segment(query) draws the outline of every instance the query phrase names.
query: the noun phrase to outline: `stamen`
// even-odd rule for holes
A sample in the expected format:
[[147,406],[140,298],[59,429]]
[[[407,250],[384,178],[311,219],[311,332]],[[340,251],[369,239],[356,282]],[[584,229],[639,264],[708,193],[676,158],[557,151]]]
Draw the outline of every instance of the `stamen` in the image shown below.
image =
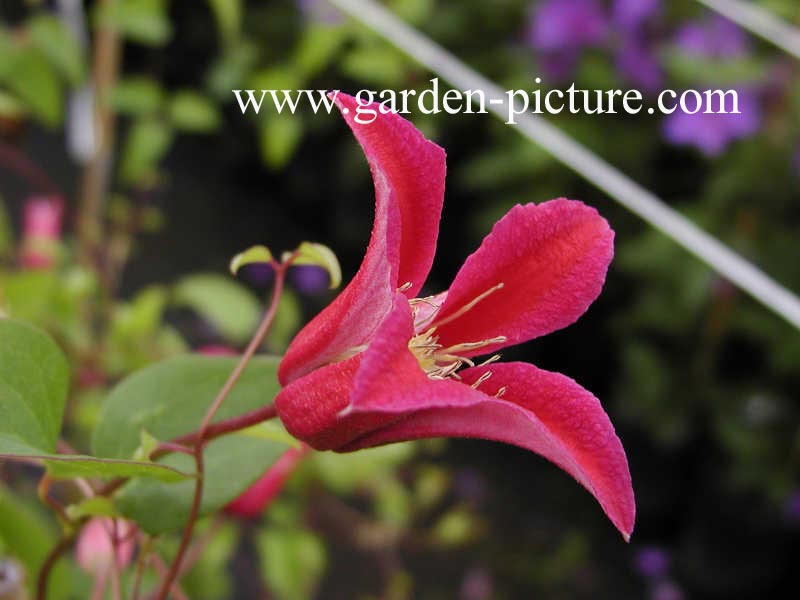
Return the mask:
[[499,399],[500,398],[504,395],[508,387],[504,386],[503,386],[495,393],[494,397]]
[[499,354],[495,354],[486,360],[475,366],[482,367],[498,361],[501,357],[501,355]]
[[410,281],[405,283],[401,286],[397,288],[397,292],[401,293],[406,291],[410,289],[413,285]]
[[477,389],[478,387],[492,376],[492,371],[488,371],[484,373],[471,385],[472,389],[478,390]]
[[501,282],[481,294],[474,299],[463,306],[458,310],[441,321],[437,323],[437,327],[453,321],[466,313],[476,306],[479,303],[494,292],[503,288],[504,284]]
[[444,349],[441,351],[448,353],[459,353],[465,351],[469,351],[500,343],[504,343],[508,340],[506,336],[497,336],[497,337],[484,340],[477,342],[469,342],[457,344]]

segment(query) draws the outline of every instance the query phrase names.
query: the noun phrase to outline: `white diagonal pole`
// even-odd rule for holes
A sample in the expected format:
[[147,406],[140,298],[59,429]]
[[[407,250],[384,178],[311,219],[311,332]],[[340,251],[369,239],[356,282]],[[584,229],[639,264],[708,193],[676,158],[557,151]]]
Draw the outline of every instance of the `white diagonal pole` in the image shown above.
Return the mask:
[[739,0],[697,0],[702,4],[735,22],[742,27],[797,58],[800,59],[800,30],[756,4]]
[[[538,115],[525,113],[517,116],[519,132],[549,151],[552,155],[623,205],[692,253],[723,276],[800,330],[800,299],[765,273],[689,220],[668,206],[656,196]],[[402,50],[461,90],[483,90],[489,100],[487,107],[504,121],[508,118],[508,98],[503,90],[424,35],[409,26],[372,0],[328,0],[333,4],[384,37]]]

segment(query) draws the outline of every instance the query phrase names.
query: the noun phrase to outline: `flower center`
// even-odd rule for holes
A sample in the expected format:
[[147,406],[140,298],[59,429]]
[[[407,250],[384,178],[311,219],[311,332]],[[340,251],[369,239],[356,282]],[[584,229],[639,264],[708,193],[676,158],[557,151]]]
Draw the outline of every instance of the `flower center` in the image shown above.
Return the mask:
[[[457,371],[466,365],[472,367],[477,365],[464,353],[472,354],[475,350],[505,342],[507,338],[502,336],[481,340],[463,342],[445,347],[439,343],[439,337],[436,332],[438,326],[455,320],[470,310],[493,292],[504,287],[502,282],[484,292],[432,327],[426,326],[433,322],[441,306],[435,296],[413,299],[410,302],[413,311],[415,331],[420,331],[408,342],[408,347],[417,359],[424,372],[432,379],[459,378]],[[472,385],[476,387],[492,375],[487,371]],[[489,365],[499,359],[500,355],[494,355],[477,366]]]

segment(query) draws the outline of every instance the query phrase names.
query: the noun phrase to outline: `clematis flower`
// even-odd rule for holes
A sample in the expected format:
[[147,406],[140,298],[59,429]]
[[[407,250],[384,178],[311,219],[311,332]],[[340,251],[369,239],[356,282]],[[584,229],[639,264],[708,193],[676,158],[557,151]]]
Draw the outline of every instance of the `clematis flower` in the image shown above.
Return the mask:
[[537,452],[572,475],[593,494],[615,526],[628,540],[634,524],[634,499],[625,452],[598,400],[569,377],[520,362],[495,363],[497,350],[541,336],[573,323],[599,294],[613,251],[613,232],[599,213],[579,202],[562,199],[514,207],[497,223],[476,252],[468,258],[447,291],[429,297],[417,298],[432,264],[444,192],[445,153],[397,114],[382,114],[369,126],[355,123],[356,99],[339,94],[336,103],[366,154],[374,178],[377,214],[362,266],[345,290],[295,337],[280,365],[278,376],[284,387],[275,399],[278,414],[289,432],[315,449],[345,452],[404,440],[448,436],[488,439],[512,444]]
[[299,464],[309,451],[309,447],[304,444],[299,447],[294,447],[284,452],[278,460],[252,485],[240,496],[227,505],[226,509],[229,513],[248,518],[257,518],[279,494]]
[[36,196],[26,200],[23,211],[21,261],[23,267],[30,270],[49,269],[55,265],[58,254],[58,247],[63,222],[64,202],[59,196]]
[[[77,541],[75,550],[77,562],[82,569],[88,573],[96,575],[104,573],[111,567],[115,554],[111,536],[114,529],[110,518],[93,518],[83,527]],[[126,521],[119,521],[116,533],[120,540],[116,548],[116,556],[117,566],[123,568],[131,562],[135,548],[135,542],[132,536],[134,525]]]

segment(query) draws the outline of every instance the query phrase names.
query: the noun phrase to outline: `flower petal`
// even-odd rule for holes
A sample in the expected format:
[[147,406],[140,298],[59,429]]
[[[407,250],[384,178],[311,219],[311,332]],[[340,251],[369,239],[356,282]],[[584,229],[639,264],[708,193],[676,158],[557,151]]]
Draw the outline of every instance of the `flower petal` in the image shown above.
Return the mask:
[[[376,199],[375,220],[366,254],[357,274],[339,296],[295,337],[280,366],[279,379],[284,385],[321,366],[340,359],[353,349],[367,343],[391,307],[392,297],[397,288],[407,283],[412,284],[403,292],[410,297],[416,294],[424,282],[433,260],[444,192],[445,154],[440,147],[424,138],[412,124],[398,115],[381,113],[378,105],[360,106],[356,99],[339,93],[335,99],[346,121],[364,150],[374,179]],[[377,111],[375,120],[367,125],[357,122],[365,109]]]
[[[480,438],[510,443],[540,454],[569,473],[593,494],[611,521],[628,541],[634,525],[635,505],[626,456],[612,425],[597,399],[571,379],[563,375],[542,370],[525,363],[497,363],[487,367],[477,367],[460,372],[463,383],[452,381],[431,381],[426,395],[413,402],[396,402],[389,406],[368,408],[382,412],[408,411],[411,404],[418,406],[416,411],[403,413],[404,418],[357,439],[339,450],[346,451],[406,440],[435,437],[457,437]],[[469,386],[490,370],[491,377],[480,384],[480,392]],[[502,387],[507,388],[501,398],[494,397]],[[429,408],[420,409],[420,404],[427,404]]]
[[[577,201],[558,199],[537,205],[531,204],[515,206],[497,223],[478,249],[466,260],[449,289],[446,299],[435,320],[441,344],[448,346],[464,342],[475,342],[501,336],[508,338],[505,343],[483,347],[466,355],[487,354],[499,348],[523,342],[567,326],[578,319],[600,293],[613,252],[613,232],[606,221],[593,209]],[[503,285],[478,302],[472,309],[457,316],[458,311],[499,284]]]

